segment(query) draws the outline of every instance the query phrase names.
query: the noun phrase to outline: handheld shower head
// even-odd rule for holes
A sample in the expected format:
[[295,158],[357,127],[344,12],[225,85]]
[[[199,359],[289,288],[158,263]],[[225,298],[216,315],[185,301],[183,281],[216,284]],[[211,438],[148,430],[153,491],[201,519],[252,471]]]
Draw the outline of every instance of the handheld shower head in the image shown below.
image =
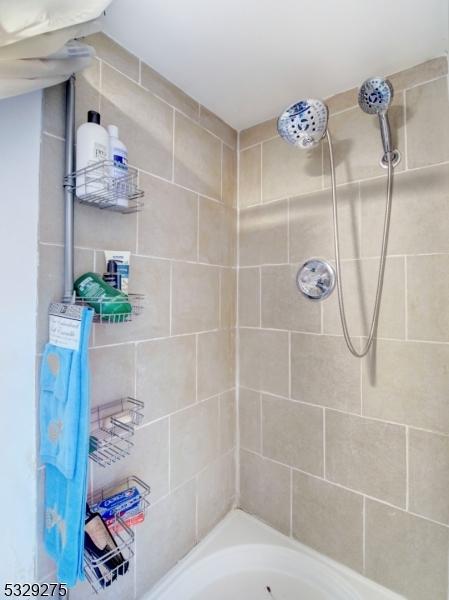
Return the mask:
[[328,118],[328,111],[327,107],[321,100],[313,99],[306,99],[293,104],[284,110],[277,122],[277,128],[281,137],[289,143],[296,146],[305,149],[316,147],[326,133]]
[[380,77],[375,77],[365,80],[359,89],[358,100],[360,108],[365,112],[369,114],[379,114],[387,111],[391,103],[393,96],[393,87],[389,81]]
[[389,80],[381,77],[374,77],[364,81],[359,90],[358,99],[359,106],[365,113],[378,115],[384,153],[380,161],[382,167],[387,168],[390,161],[394,167],[398,164],[401,158],[398,150],[393,150],[391,142],[391,135],[387,111],[391,103],[393,96],[393,87]]

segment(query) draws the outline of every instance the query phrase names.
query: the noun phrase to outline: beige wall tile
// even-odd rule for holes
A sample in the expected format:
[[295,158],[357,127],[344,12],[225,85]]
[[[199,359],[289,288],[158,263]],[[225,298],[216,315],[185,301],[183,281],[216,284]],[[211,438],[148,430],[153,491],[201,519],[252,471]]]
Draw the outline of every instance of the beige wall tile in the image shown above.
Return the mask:
[[[134,358],[135,352],[133,344],[121,344],[121,345],[98,348],[91,349],[89,353],[91,380],[91,402],[92,406],[96,406],[109,402],[130,396],[134,398],[135,390],[135,362]],[[142,396],[142,400],[148,400]]]
[[401,426],[383,423],[326,409],[326,479],[400,506],[405,506],[406,482],[406,451],[405,428]]
[[240,148],[243,149],[247,147],[277,136],[277,119],[273,118],[263,122],[244,130],[240,131]]
[[448,546],[448,532],[446,528],[371,500],[366,499],[366,548],[365,552],[366,576],[405,596],[410,600],[445,600],[447,595],[448,564],[447,560]]
[[196,401],[196,356],[195,337],[192,335],[145,342],[137,345],[136,356],[136,379],[137,397],[145,402],[145,420],[150,421],[190,405]]
[[352,89],[341,92],[330,97],[325,100],[327,106],[329,110],[329,114],[333,114],[354,107],[358,105],[358,88],[352,88]]
[[239,239],[240,249],[240,266],[250,266],[262,264],[275,264],[288,262],[288,209],[287,202],[283,201],[264,206],[248,208],[240,211]]
[[266,395],[262,395],[262,452],[264,456],[316,475],[323,475],[323,409],[307,405],[292,401]]
[[166,495],[169,490],[168,482],[169,464],[169,436],[168,419],[162,419],[137,430],[132,440],[134,445],[129,456],[123,458],[107,468],[94,464],[92,466],[93,487],[94,491],[105,486],[111,486],[132,474],[140,478],[151,486],[151,494],[150,499],[152,503]]
[[100,59],[104,60],[120,71],[136,81],[139,81],[139,59],[103,33],[100,32],[87,37],[85,41],[94,47],[97,55]]
[[392,341],[377,341],[375,363],[371,359],[365,359],[362,378],[363,410],[366,415],[442,432],[449,433],[449,405],[447,401],[447,391],[449,387],[449,374],[447,368],[449,361],[449,346],[440,344],[408,343]]
[[172,267],[172,333],[176,334],[217,329],[219,321],[219,269],[214,267],[202,265],[185,263],[174,263]]
[[130,164],[144,170],[168,179],[172,176],[173,117],[173,109],[163,102],[107,65],[102,64],[102,86],[101,109],[103,123],[117,125],[119,129],[119,136],[128,148]]
[[[333,222],[330,189],[289,200],[289,226],[290,262],[297,262],[309,257],[317,256],[329,259],[334,259],[333,230]],[[343,258],[355,258],[360,256],[360,213],[359,190],[358,184],[353,184],[338,187],[338,206],[340,245],[340,253]]]
[[189,119],[176,112],[175,121],[175,157],[174,178],[176,182],[190,189],[219,200],[221,199],[221,142],[214,136]]
[[140,597],[144,594],[196,544],[195,522],[196,500],[196,487],[194,481],[190,481],[164,499],[150,507],[146,519],[136,530],[136,551],[139,556],[149,559],[136,561],[136,570],[137,596]]
[[261,146],[257,145],[241,152],[240,153],[239,176],[239,207],[242,208],[262,203],[261,202]]
[[412,168],[449,160],[449,108],[447,78],[443,77],[434,81],[418,86],[406,91],[407,152],[408,166]]
[[241,268],[238,275],[239,281],[239,322],[240,326],[244,326],[255,327],[259,326],[260,320],[260,268]]
[[233,331],[223,330],[219,330],[198,335],[198,399],[200,400],[221,393],[234,387],[235,365],[235,339]]
[[[329,122],[329,127],[332,137],[334,158],[337,182],[340,183],[384,175],[384,170],[378,165],[383,151],[377,115],[367,115],[357,106],[352,109],[332,115]],[[404,148],[404,112],[402,96],[400,95],[395,97],[389,112],[391,132],[394,147],[399,149],[403,156],[401,163],[394,170],[399,171],[405,169]],[[327,142],[324,142],[324,169],[326,185],[330,186],[329,160]]]
[[260,453],[261,451],[261,393],[241,388],[239,389],[239,424],[240,446],[245,449]]
[[310,192],[321,189],[322,183],[321,145],[312,150],[304,151],[287,143],[279,137],[263,143],[262,150],[262,178],[263,202],[267,201]]
[[220,327],[226,329],[235,328],[236,324],[236,293],[237,281],[236,269],[232,268],[222,268],[220,271],[220,291],[221,295],[220,308]]
[[296,286],[296,280],[297,266],[281,265],[279,266],[269,266],[261,268],[261,311],[262,327],[278,329],[287,329],[319,333],[321,329],[321,308],[319,303],[310,302],[301,295]]
[[403,89],[408,88],[433,79],[446,75],[448,71],[448,66],[447,57],[441,56],[417,65],[389,76],[389,79],[393,85],[396,93]]
[[410,510],[424,516],[449,525],[449,437],[421,431],[410,429],[409,434],[409,460]]
[[[345,306],[349,330],[353,336],[367,335],[371,326],[372,314],[376,292],[379,262],[377,258],[342,262],[342,272]],[[403,257],[393,257],[386,260],[386,264],[382,298],[380,309],[377,335],[381,337],[405,339],[405,266]],[[324,333],[342,335],[342,330],[338,305],[338,298],[336,292],[323,304],[324,322]]]
[[[164,337],[169,335],[170,321],[170,265],[168,261],[132,255],[130,261],[130,293],[142,293],[144,296],[142,313],[134,318],[131,322],[113,326],[106,324],[95,324],[95,345],[102,345],[136,340],[145,340],[158,337]],[[103,253],[97,253],[96,260],[96,270],[101,272],[105,269]]]
[[[449,252],[449,241],[447,233],[449,226],[449,165],[443,165],[399,174],[395,177],[388,248],[388,254],[412,254],[442,252]],[[382,179],[361,183],[362,231],[362,251],[364,256],[378,256],[380,253],[386,196],[386,179]]]
[[362,571],[363,567],[363,496],[338,487],[317,478],[293,471],[293,499],[292,530],[293,536],[303,543],[358,571]]
[[257,516],[282,532],[288,535],[290,531],[290,469],[254,454],[241,450],[240,455],[240,505],[242,509]]
[[171,483],[172,487],[176,487],[193,477],[214,460],[218,456],[219,446],[219,398],[215,397],[183,410],[170,417],[170,429]]
[[122,248],[133,253],[136,253],[137,223],[137,214],[133,213],[124,215],[113,211],[105,210],[99,210],[93,207],[75,202],[75,243],[77,246],[96,249],[111,249]]
[[288,336],[287,332],[247,329],[242,328],[240,332],[240,382],[242,386],[284,396],[288,396]]
[[447,300],[449,292],[449,255],[431,255],[427,256],[413,256],[407,258],[407,299],[408,321],[408,337],[415,340],[449,341],[449,314],[447,310]]
[[293,333],[291,341],[291,357],[292,397],[297,400],[355,413],[360,413],[361,403],[360,382],[361,378],[360,361],[352,356],[347,349],[343,337],[309,335]]
[[235,457],[233,453],[228,453],[207,467],[198,477],[198,535],[199,539],[205,536],[229,511],[232,507],[234,496],[235,472]]
[[237,152],[224,144],[222,147],[222,201],[228,206],[237,207]]
[[141,62],[141,84],[151,92],[191,118],[199,120],[199,104],[180,89],[145,63]]
[[178,259],[197,260],[197,228],[198,199],[197,194],[165,181],[142,173],[139,180],[140,185],[145,193],[145,202],[144,209],[138,214],[138,227],[139,253],[147,255]]
[[216,115],[200,104],[200,124],[220,138],[224,142],[232,149],[236,149],[238,132],[235,130]]
[[40,212],[39,217],[39,239],[41,242],[64,243],[64,214],[63,191],[64,165],[64,142],[58,139],[43,134],[41,144],[39,191]]
[[200,196],[199,203],[199,261],[227,266],[231,266],[235,264],[236,231],[236,211],[218,202]]
[[61,137],[65,137],[65,83],[61,83],[61,84],[46,88],[43,91],[42,114],[42,131]]
[[220,453],[226,453],[232,450],[236,445],[236,397],[235,388],[220,395]]

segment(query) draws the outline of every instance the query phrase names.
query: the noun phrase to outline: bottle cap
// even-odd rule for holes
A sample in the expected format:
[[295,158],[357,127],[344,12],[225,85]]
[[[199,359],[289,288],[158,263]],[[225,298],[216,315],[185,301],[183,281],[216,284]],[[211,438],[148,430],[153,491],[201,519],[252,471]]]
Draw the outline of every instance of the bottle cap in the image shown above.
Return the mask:
[[107,264],[107,273],[117,273],[117,262],[114,260],[109,260]]
[[94,123],[100,125],[100,115],[98,112],[91,110],[89,111],[88,112],[88,122],[90,123]]
[[113,137],[118,138],[118,127],[114,125],[108,125],[108,132],[111,137]]

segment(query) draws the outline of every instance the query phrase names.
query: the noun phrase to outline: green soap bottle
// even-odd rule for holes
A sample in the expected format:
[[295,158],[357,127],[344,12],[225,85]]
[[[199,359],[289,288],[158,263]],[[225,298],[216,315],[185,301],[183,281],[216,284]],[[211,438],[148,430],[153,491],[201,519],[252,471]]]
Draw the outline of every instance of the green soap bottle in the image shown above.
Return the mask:
[[96,273],[88,272],[81,276],[75,281],[74,286],[76,294],[94,309],[97,314],[101,315],[102,321],[121,322],[128,320],[128,316],[132,314],[132,307],[126,294],[104,282],[102,278]]

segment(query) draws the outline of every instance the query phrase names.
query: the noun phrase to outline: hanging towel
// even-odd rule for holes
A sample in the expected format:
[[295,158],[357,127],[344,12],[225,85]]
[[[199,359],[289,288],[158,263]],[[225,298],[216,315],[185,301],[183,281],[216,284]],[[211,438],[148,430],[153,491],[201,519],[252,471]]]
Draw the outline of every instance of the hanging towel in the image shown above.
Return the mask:
[[89,447],[90,406],[89,397],[88,345],[93,315],[93,310],[87,307],[82,309],[79,348],[75,350],[64,348],[48,343],[45,348],[41,371],[40,388],[40,414],[41,460],[46,465],[45,488],[45,519],[44,538],[45,546],[50,555],[56,561],[59,581],[73,587],[79,579],[83,579],[84,524],[87,489],[87,471]]

